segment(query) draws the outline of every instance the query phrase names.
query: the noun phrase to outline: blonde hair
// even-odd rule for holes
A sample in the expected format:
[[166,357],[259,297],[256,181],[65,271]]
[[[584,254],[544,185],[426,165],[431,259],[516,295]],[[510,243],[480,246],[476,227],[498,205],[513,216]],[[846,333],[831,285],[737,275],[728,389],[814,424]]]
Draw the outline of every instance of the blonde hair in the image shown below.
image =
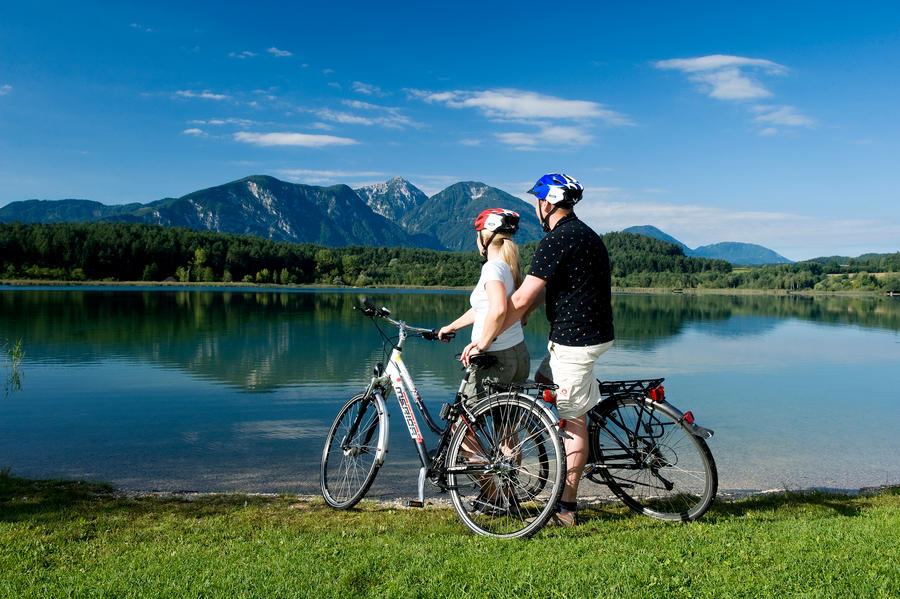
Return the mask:
[[512,272],[515,287],[517,288],[522,284],[523,278],[520,267],[518,246],[512,239],[510,235],[505,233],[497,233],[490,244],[499,248],[501,258],[510,268]]

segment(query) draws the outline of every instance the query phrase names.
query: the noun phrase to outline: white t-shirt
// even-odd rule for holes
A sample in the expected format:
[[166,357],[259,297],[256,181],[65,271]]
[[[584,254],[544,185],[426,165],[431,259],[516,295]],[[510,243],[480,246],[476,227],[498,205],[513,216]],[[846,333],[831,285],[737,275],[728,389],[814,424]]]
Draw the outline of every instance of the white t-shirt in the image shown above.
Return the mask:
[[[506,289],[506,298],[510,297],[515,292],[515,285],[512,273],[508,264],[500,258],[486,262],[482,267],[481,276],[470,297],[470,303],[475,312],[475,318],[472,330],[472,341],[480,341],[486,315],[489,309],[489,301],[485,286],[488,281],[500,281]],[[487,351],[498,351],[512,347],[525,340],[520,321],[516,323],[497,337]]]

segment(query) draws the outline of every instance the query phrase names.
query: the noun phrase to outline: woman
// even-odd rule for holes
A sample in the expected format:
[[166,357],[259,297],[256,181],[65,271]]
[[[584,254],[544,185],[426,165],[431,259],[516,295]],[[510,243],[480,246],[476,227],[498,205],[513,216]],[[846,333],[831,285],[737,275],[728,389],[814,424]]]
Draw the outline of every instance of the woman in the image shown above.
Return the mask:
[[486,391],[484,384],[488,381],[508,383],[525,381],[529,375],[530,362],[521,323],[517,322],[505,331],[500,332],[507,313],[507,300],[522,282],[518,248],[510,237],[518,230],[519,214],[509,210],[492,208],[480,213],[474,223],[477,248],[486,261],[482,267],[480,278],[470,297],[471,308],[454,321],[440,329],[439,338],[443,341],[449,341],[445,335],[473,325],[471,341],[463,351],[461,361],[468,367],[470,358],[473,354],[486,353],[497,358],[496,364],[488,367],[475,367],[463,392],[471,399]]

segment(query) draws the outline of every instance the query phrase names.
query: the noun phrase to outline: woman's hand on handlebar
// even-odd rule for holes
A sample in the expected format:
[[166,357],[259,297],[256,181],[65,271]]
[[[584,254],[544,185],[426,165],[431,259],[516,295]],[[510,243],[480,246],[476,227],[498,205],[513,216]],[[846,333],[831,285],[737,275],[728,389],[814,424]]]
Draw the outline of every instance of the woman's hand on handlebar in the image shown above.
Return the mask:
[[455,336],[455,331],[449,327],[449,325],[441,328],[438,332],[437,338],[441,341],[447,343]]

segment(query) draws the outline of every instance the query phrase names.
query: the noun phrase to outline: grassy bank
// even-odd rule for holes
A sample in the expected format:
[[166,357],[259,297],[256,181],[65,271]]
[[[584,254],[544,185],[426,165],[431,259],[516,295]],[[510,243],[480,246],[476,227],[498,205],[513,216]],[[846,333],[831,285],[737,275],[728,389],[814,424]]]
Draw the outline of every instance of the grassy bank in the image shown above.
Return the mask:
[[546,529],[529,541],[501,542],[468,534],[451,509],[441,507],[415,511],[370,504],[349,512],[334,512],[319,501],[304,501],[290,496],[264,497],[217,495],[195,498],[125,497],[106,486],[74,482],[29,481],[0,474],[0,597],[481,597],[895,597],[900,595],[900,489],[889,489],[871,497],[808,493],[765,496],[717,503],[701,521],[685,525],[663,523],[632,515],[617,504],[585,509],[582,524],[572,530]]

